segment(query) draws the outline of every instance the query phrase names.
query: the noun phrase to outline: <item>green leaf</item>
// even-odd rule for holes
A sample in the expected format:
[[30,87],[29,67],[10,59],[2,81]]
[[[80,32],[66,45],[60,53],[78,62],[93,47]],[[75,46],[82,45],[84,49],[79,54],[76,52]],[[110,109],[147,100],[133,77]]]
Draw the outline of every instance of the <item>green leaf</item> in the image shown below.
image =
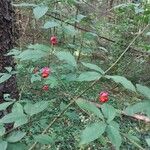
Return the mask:
[[150,138],[147,138],[146,141],[149,147],[150,147]]
[[5,103],[1,103],[0,106],[0,111],[4,110],[9,106],[14,103],[12,102],[3,102]]
[[12,75],[7,73],[4,73],[0,78],[0,84],[4,82],[9,79]]
[[49,144],[53,142],[53,138],[47,135],[44,135],[41,134],[34,136],[35,141],[40,143],[43,144]]
[[20,54],[22,52],[16,49],[11,49],[13,50],[9,50],[11,51],[5,55],[9,56],[13,56],[11,55],[16,56]]
[[13,105],[12,112],[14,114],[18,114],[22,116],[22,117],[16,120],[14,124],[14,126],[15,128],[25,124],[28,122],[28,118],[27,117],[24,113],[23,111],[23,107],[20,103],[16,103]]
[[53,88],[57,86],[58,84],[58,82],[56,78],[52,76],[51,76],[46,80],[45,84],[50,84],[50,87]]
[[97,35],[97,34],[90,32],[86,32],[83,34],[83,38],[86,40],[90,41],[94,41],[96,39]]
[[73,36],[77,34],[78,33],[76,29],[72,26],[67,25],[69,26],[64,26],[63,29],[64,32],[69,35]]
[[5,133],[5,128],[3,124],[0,124],[0,136],[3,136]]
[[10,73],[12,71],[12,67],[5,67],[6,70]]
[[53,28],[54,27],[58,27],[59,25],[60,24],[54,21],[48,21],[44,24],[43,28],[46,29]]
[[149,36],[150,36],[150,32],[147,32],[146,35]]
[[69,52],[57,52],[56,55],[57,56],[59,60],[64,61],[70,65],[76,67],[77,67],[77,64],[74,56]]
[[121,146],[122,140],[119,130],[113,126],[114,125],[109,124],[106,129],[106,130],[108,137],[113,145],[115,146],[116,150],[119,150],[120,146]]
[[103,122],[98,122],[100,123],[94,123],[84,129],[81,134],[81,140],[80,145],[87,144],[97,139],[104,133],[106,126],[107,125]]
[[32,83],[36,81],[41,81],[41,76],[37,74],[32,74],[31,79],[31,83]]
[[128,80],[124,77],[115,75],[113,76],[106,75],[105,77],[109,79],[111,79],[117,83],[119,83],[123,85],[124,87],[125,88],[132,91],[136,92],[136,90],[134,86],[131,81]]
[[92,113],[103,120],[103,116],[99,109],[93,104],[91,102],[84,100],[80,98],[76,100],[77,105],[82,109],[83,109],[91,113]]
[[90,81],[99,80],[99,79],[102,75],[100,73],[89,71],[81,73],[77,79],[77,81]]
[[145,102],[140,102],[135,104],[131,106],[129,106],[125,109],[125,113],[129,114],[127,115],[132,115],[136,113],[140,113],[138,112],[144,113],[149,116],[150,116],[150,101],[143,101]]
[[48,52],[52,49],[47,45],[45,45],[37,43],[35,44],[30,44],[28,47],[28,49],[32,49],[46,52]]
[[17,102],[13,105],[12,112],[15,113],[23,114],[23,108],[21,104]]
[[27,114],[31,116],[34,116],[32,115],[37,114],[45,110],[48,106],[48,102],[46,101],[40,101],[42,102],[38,102],[34,104],[28,103],[24,106],[24,109]]
[[11,56],[12,55],[16,56],[20,54],[21,51],[20,51],[16,49],[11,49],[13,50],[9,50],[11,51],[5,55],[7,56]]
[[47,53],[40,50],[33,50],[29,49],[31,50],[26,50],[19,54],[16,58],[19,58],[21,62],[22,61],[29,60],[33,61],[33,62],[38,60],[42,58],[43,57],[47,56]]
[[1,119],[0,118],[0,123],[10,123],[15,122],[14,125],[14,127],[17,127],[26,123],[27,123],[27,116],[23,113],[23,109],[21,104],[17,103],[16,102],[13,106],[12,111],[13,112],[6,115]]
[[7,150],[27,150],[27,146],[25,144],[21,143],[17,143],[19,142],[15,143],[8,143],[8,145]]
[[144,11],[144,9],[143,8],[139,8],[138,6],[136,7],[135,8],[135,13],[137,14],[145,12]]
[[86,63],[82,62],[83,65],[88,68],[99,72],[102,74],[104,73],[104,72],[101,68],[94,64],[88,63]]
[[25,132],[17,131],[14,132],[7,137],[6,140],[11,143],[14,143],[19,141],[27,134]]
[[62,102],[60,104],[60,110],[62,111],[66,108],[66,104]]
[[21,115],[23,116],[19,118],[15,121],[14,126],[16,128],[25,124],[28,123],[28,117],[24,114],[25,115]]
[[120,128],[119,129],[119,125],[116,121],[112,121],[108,123],[112,125],[110,126],[112,126],[117,129],[119,130]]
[[69,111],[71,112],[67,112],[66,115],[69,120],[75,122],[80,122],[80,117],[78,113],[74,111]]
[[7,148],[8,143],[5,141],[0,141],[0,150],[6,150]]
[[81,15],[83,14],[79,14],[76,16],[76,20],[75,18],[76,22],[78,22],[79,23],[82,19],[86,17],[87,16]]
[[108,104],[107,105],[106,103],[102,105],[101,108],[104,115],[107,119],[108,124],[110,122],[115,118],[116,114],[116,109],[112,106]]
[[76,81],[77,75],[73,73],[70,73],[66,75],[62,75],[61,79],[66,80],[68,82],[72,81]]
[[146,87],[148,86],[139,85],[141,84],[136,84],[137,91],[144,95],[146,97],[150,99],[150,88]]
[[140,141],[140,139],[139,139],[135,136],[130,133],[128,133],[127,135],[126,133],[126,137],[131,141],[134,141],[139,143]]
[[20,120],[26,116],[23,114],[10,113],[6,115],[1,119],[0,118],[0,123],[7,123],[18,122],[16,121]]
[[33,13],[36,19],[38,19],[45,15],[48,10],[48,7],[46,6],[38,6],[33,9]]

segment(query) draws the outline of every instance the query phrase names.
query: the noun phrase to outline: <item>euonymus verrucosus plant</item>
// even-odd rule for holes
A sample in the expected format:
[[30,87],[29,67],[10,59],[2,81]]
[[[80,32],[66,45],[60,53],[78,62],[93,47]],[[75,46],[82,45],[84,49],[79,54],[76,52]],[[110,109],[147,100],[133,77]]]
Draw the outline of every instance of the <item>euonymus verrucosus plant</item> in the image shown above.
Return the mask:
[[[94,103],[90,103],[90,99],[82,96],[95,86],[100,80],[104,80],[110,82],[111,80],[117,84],[121,84],[124,88],[135,94],[142,94],[146,99],[143,101],[128,107],[124,110],[126,114],[131,115],[141,112],[150,117],[150,90],[148,87],[138,84],[134,85],[125,77],[117,75],[111,75],[110,72],[117,64],[135,41],[143,34],[149,25],[145,25],[140,33],[136,35],[116,60],[112,63],[108,69],[104,70],[98,65],[79,59],[79,58],[83,50],[84,41],[87,44],[93,44],[93,42],[98,36],[95,31],[83,33],[76,28],[76,24],[81,22],[87,17],[81,14],[77,14],[67,22],[67,20],[63,21],[56,16],[52,19],[46,16],[50,12],[59,10],[51,10],[47,4],[35,4],[23,3],[21,4],[13,4],[17,7],[29,7],[33,10],[33,14],[37,22],[46,19],[47,21],[43,23],[41,27],[43,32],[47,32],[51,29],[51,33],[48,37],[49,41],[45,44],[41,43],[29,44],[22,51],[18,48],[13,49],[8,55],[13,55],[18,65],[17,68],[17,72],[12,72],[11,68],[6,68],[7,73],[0,73],[0,84],[10,78],[12,74],[16,73],[25,78],[20,81],[22,83],[20,93],[20,97],[18,101],[9,98],[9,95],[5,94],[5,98],[6,102],[0,104],[0,110],[4,110],[12,104],[12,112],[0,119],[0,131],[1,137],[0,146],[5,150],[16,146],[25,149],[33,150],[39,144],[48,144],[52,146],[57,138],[54,135],[52,129],[57,130],[52,126],[58,123],[70,109],[80,110],[93,117],[92,123],[86,125],[86,127],[79,134],[78,147],[83,148],[91,142],[97,139],[103,139],[111,142],[111,143],[115,149],[120,149],[122,142],[127,139],[140,149],[145,149],[138,144],[134,135],[121,132],[119,123],[117,123],[116,119],[120,115],[120,111],[109,103],[108,98],[109,93],[105,92],[101,93],[99,99],[101,103],[100,108]],[[25,125],[29,126],[36,117],[39,121],[46,113],[51,113],[51,109],[54,109],[54,103],[59,97],[57,90],[67,99],[66,105],[60,104],[61,110],[49,119],[47,119],[43,129],[40,132],[32,133],[32,129],[28,131],[24,130],[14,130],[20,128]],[[27,83],[31,86],[27,87],[34,91],[40,91],[45,94],[45,99],[37,102],[24,95],[29,94],[24,92]],[[14,122],[14,127],[10,133],[10,131],[6,132],[5,129],[4,124]],[[22,139],[29,138],[29,135],[32,139],[28,146],[18,143]],[[85,88],[78,86],[73,90],[69,88],[72,84],[81,85],[85,83],[88,83]],[[73,6],[76,1],[62,1],[60,5],[67,3]],[[52,99],[49,99],[49,95],[56,92],[56,95],[52,96]],[[73,39],[73,44],[67,40]],[[60,126],[58,130],[64,130]],[[79,42],[75,44],[74,40]],[[77,56],[74,51],[78,52]],[[99,96],[99,93],[95,94]],[[109,144],[106,141],[105,144]]]

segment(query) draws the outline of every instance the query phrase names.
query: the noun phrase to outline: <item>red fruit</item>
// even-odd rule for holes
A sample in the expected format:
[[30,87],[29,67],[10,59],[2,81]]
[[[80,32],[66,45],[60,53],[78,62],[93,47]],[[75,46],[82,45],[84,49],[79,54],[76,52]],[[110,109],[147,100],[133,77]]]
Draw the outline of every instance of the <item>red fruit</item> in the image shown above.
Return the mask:
[[108,92],[103,91],[103,93],[102,91],[99,95],[99,101],[103,103],[107,102],[109,99]]
[[50,38],[50,42],[52,45],[56,45],[58,43],[57,38],[56,36],[53,36]]
[[46,67],[45,67],[43,68],[42,69],[42,76],[43,78],[47,78],[49,76],[50,72],[50,68]]
[[47,73],[42,73],[42,77],[45,78],[46,78],[50,75]]
[[45,91],[48,91],[49,90],[49,86],[47,85],[45,85],[41,88]]

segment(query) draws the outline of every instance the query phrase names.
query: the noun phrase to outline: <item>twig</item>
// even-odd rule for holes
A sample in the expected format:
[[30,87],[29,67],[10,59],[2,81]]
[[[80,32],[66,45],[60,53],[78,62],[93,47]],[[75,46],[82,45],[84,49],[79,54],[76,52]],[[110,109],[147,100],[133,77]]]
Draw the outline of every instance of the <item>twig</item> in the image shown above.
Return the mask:
[[[62,112],[57,115],[49,124],[46,129],[41,133],[44,134],[45,134],[56,121],[67,111],[69,107],[73,105],[78,98],[80,97],[87,91],[92,87],[106,74],[119,62],[124,55],[129,49],[130,47],[141,34],[146,30],[149,25],[149,23],[138,35],[134,38],[124,51],[112,65],[107,69],[101,77],[97,80],[92,82],[90,86],[89,84],[89,87],[88,87],[77,96],[76,97],[71,99],[71,101]],[[37,142],[36,142],[27,150],[31,150],[36,146]]]
[[[46,14],[49,16],[64,23],[70,25],[74,27],[74,24],[70,23],[66,21],[61,18],[61,19],[57,17],[50,14]],[[99,35],[96,33],[98,37],[107,41],[108,41],[112,43],[116,43],[116,41],[106,37]],[[94,32],[91,30],[86,29],[79,26],[76,26],[76,29],[86,32],[90,32],[95,34],[95,32]],[[146,54],[150,55],[150,53],[146,52],[147,51],[144,52],[139,50],[135,48],[130,46],[130,50],[131,49],[138,52],[142,53],[146,53]],[[128,46],[125,44],[120,44],[123,46]]]
[[[130,116],[138,120],[141,120],[147,123],[150,123],[150,118],[147,117],[143,115],[134,114],[136,115]],[[123,115],[128,115],[123,112],[121,112],[125,114]]]
[[[150,118],[143,115],[133,114],[135,115],[129,115],[123,111],[119,110],[116,111],[122,115],[134,118],[135,119],[143,121],[147,123],[150,123]],[[93,104],[97,107],[99,108],[102,106],[99,104],[94,102],[90,102]]]
[[[117,109],[117,112],[122,115],[134,118],[134,119],[143,121],[147,123],[150,123],[150,118],[146,116],[137,114],[131,115],[129,115],[123,111]],[[91,103],[94,104],[97,108],[101,108],[101,104],[86,100],[86,101]],[[71,97],[71,95],[66,93],[62,93],[63,95],[67,97]]]
[[142,33],[148,28],[149,24],[143,29],[144,30],[139,33],[139,35],[138,33],[135,37],[127,47],[123,52],[118,58],[111,66],[112,67],[110,67],[104,72],[106,73],[112,69],[121,59],[124,55],[129,49],[130,47]]
[[[46,14],[49,16],[64,23],[70,25],[74,27],[74,24],[68,22],[64,20],[50,14]],[[76,26],[76,28],[82,31],[87,32],[93,32],[93,31],[83,28],[79,26]],[[115,41],[106,37],[98,35],[100,39],[101,38],[111,42],[115,42]]]

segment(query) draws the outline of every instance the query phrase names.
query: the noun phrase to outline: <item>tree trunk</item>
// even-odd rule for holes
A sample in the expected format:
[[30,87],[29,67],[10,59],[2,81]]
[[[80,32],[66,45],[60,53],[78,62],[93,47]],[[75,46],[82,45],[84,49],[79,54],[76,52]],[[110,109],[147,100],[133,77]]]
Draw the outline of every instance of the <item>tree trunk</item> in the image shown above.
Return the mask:
[[[14,18],[14,14],[13,9],[11,5],[11,0],[0,0],[0,73],[2,73],[6,72],[5,67],[12,67],[14,71],[15,67],[15,64],[13,59],[12,56],[6,56],[6,55],[13,47],[15,41],[14,38],[13,34]],[[14,74],[11,78],[4,82],[0,84],[0,103],[4,102],[4,94],[10,94],[10,97],[14,99],[18,99],[19,94],[18,93],[16,81],[16,77]],[[0,117],[2,117],[2,113],[1,115]]]

